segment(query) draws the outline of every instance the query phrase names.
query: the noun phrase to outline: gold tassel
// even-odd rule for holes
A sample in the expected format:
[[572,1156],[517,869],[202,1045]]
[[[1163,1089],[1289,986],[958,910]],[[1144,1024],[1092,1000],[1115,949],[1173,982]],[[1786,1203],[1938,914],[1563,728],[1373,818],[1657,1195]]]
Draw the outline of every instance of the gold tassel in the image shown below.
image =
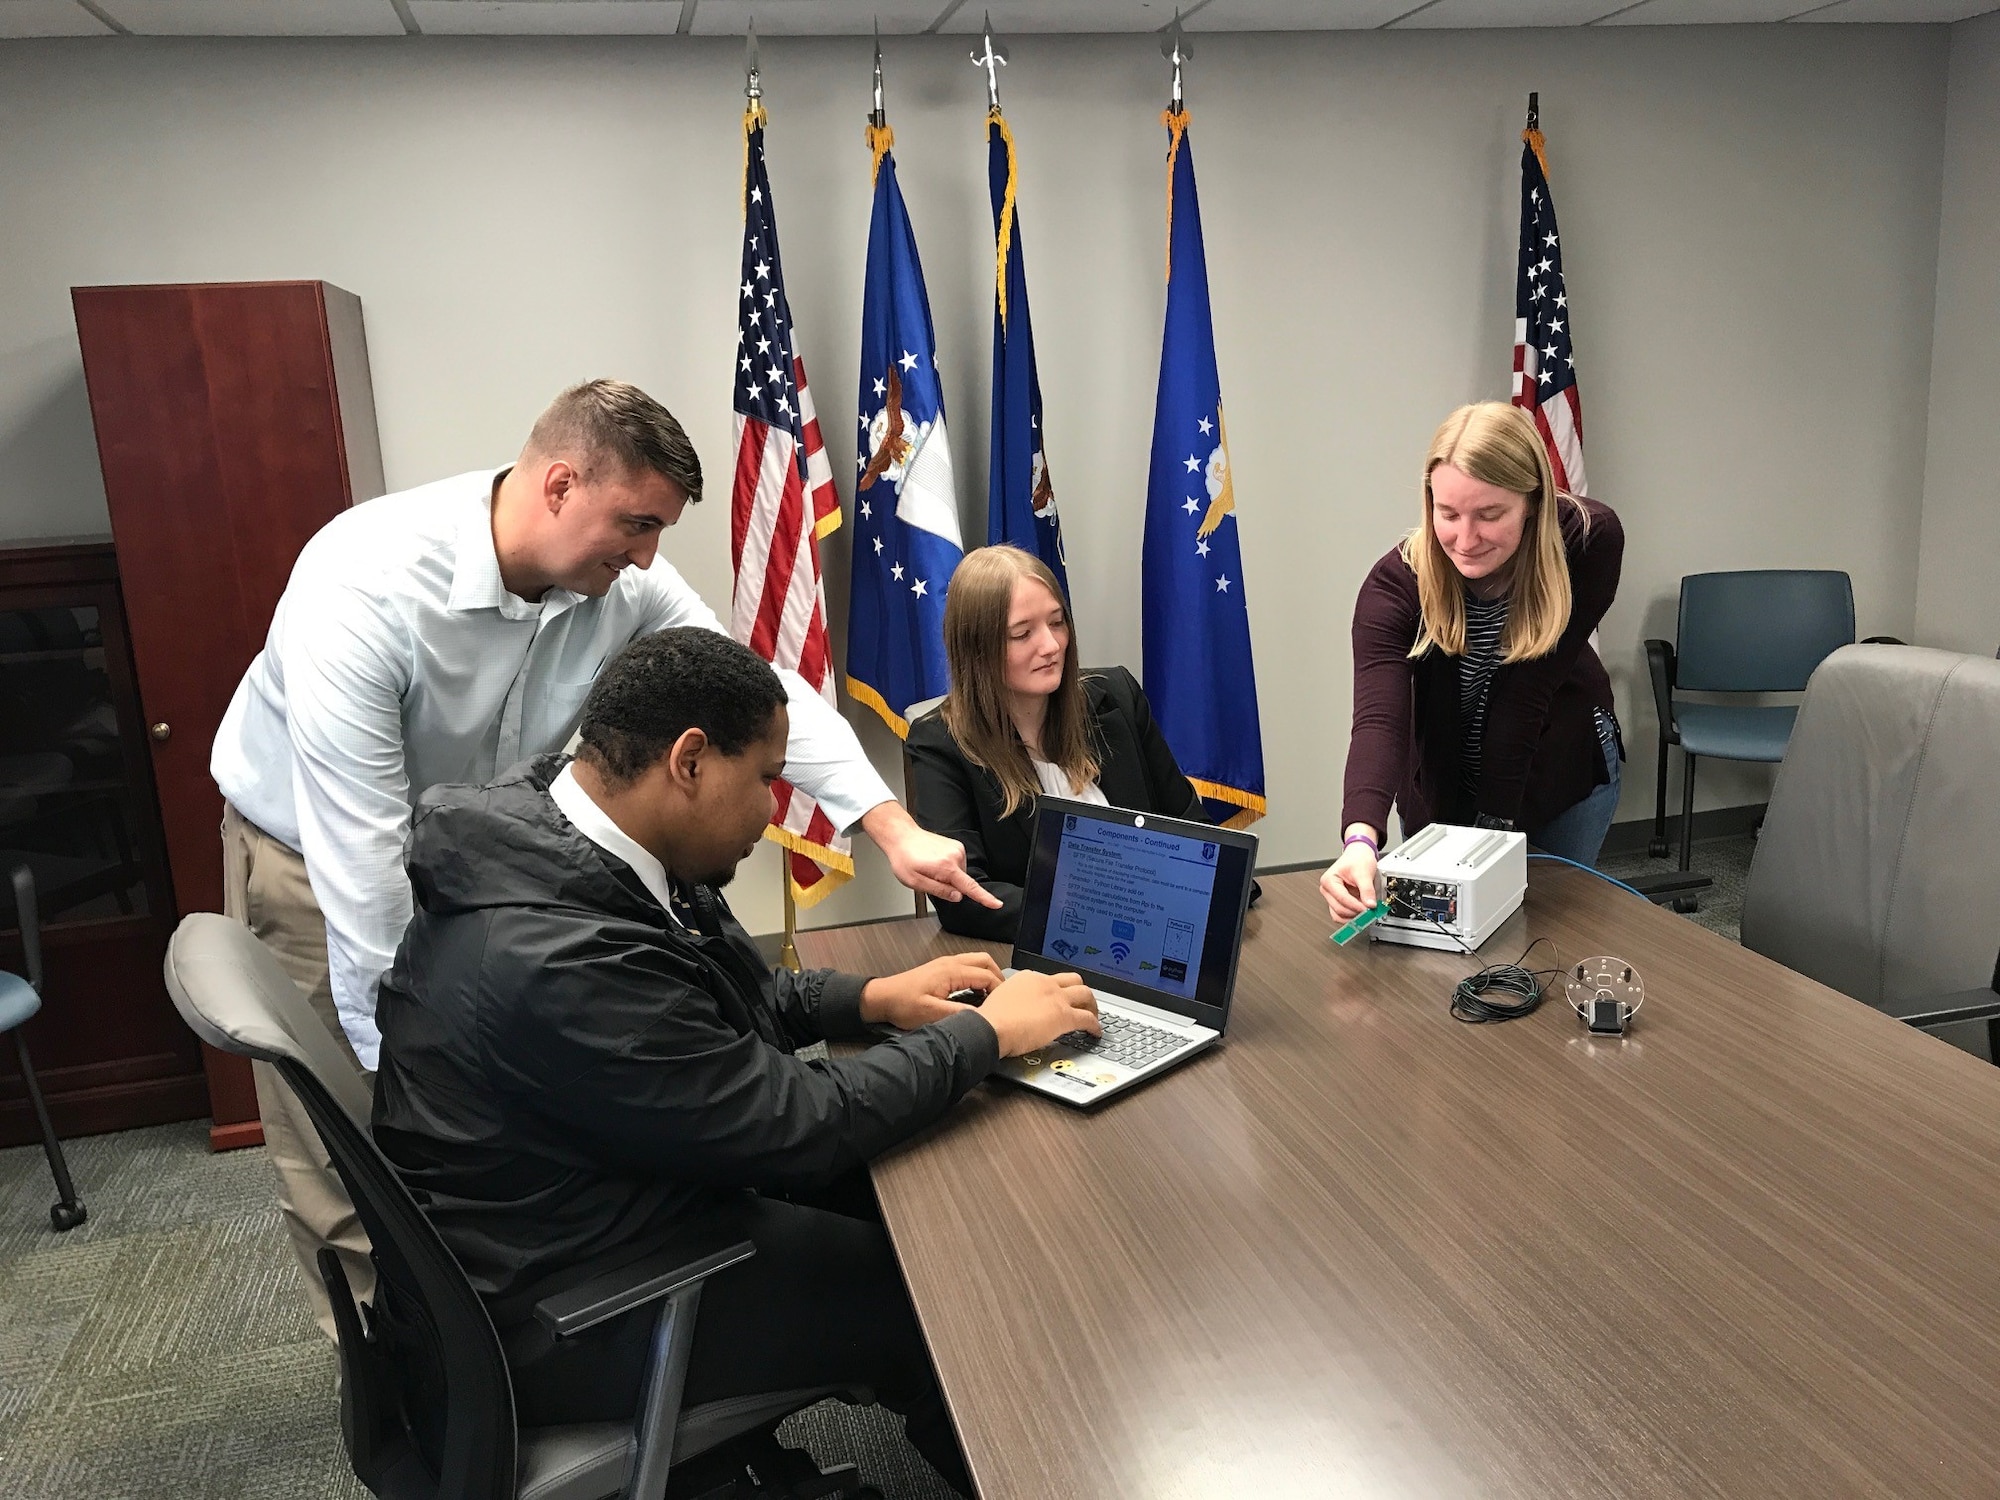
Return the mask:
[[894,142],[893,129],[885,123],[878,126],[871,121],[866,128],[865,140],[873,155],[871,171],[871,186],[879,171],[882,159],[892,149]]
[[1542,169],[1545,179],[1549,178],[1549,169],[1545,151],[1545,137],[1539,129],[1532,128],[1522,131],[1522,139],[1533,151]]
[[989,111],[988,123],[998,127],[1007,150],[1007,179],[996,242],[996,284],[998,308],[1004,331],[1007,315],[1007,269],[1017,188],[1017,164],[1014,139],[1000,109],[996,106]]
[[1161,121],[1170,133],[1170,147],[1167,162],[1167,208],[1166,281],[1171,282],[1171,237],[1173,206],[1173,181],[1178,152],[1189,120],[1188,113],[1184,105],[1178,112],[1170,108],[1162,112]]
[[743,186],[741,207],[743,216],[747,218],[750,137],[754,130],[767,124],[767,116],[761,102],[754,102],[746,106],[743,121],[744,143],[743,168],[741,178]]

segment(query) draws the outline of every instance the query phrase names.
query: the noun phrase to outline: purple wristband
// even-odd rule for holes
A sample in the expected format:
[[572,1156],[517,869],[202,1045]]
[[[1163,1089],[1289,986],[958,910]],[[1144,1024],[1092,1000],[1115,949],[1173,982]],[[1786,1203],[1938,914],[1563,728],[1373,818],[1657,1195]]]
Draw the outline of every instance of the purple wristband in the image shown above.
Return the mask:
[[1374,838],[1366,834],[1351,834],[1343,841],[1343,850],[1354,843],[1364,843],[1379,857],[1379,847]]

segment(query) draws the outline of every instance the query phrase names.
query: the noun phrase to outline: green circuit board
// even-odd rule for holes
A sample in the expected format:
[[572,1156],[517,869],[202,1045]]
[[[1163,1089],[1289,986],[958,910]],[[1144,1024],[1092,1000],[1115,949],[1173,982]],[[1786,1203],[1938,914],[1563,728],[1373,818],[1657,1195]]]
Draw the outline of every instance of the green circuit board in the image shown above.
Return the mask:
[[1344,946],[1360,935],[1365,929],[1389,913],[1389,905],[1385,902],[1374,906],[1348,922],[1331,934],[1331,940],[1337,945]]

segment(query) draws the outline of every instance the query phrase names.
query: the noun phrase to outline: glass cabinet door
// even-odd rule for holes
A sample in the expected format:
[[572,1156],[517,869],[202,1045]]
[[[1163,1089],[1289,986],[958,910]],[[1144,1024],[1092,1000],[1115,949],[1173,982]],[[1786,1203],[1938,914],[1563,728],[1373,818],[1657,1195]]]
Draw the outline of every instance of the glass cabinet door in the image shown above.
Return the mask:
[[149,827],[150,781],[134,753],[140,726],[121,722],[113,674],[122,684],[130,676],[107,659],[102,606],[74,598],[70,602],[0,609],[0,931],[17,926],[8,872],[24,862],[35,874],[41,921],[45,927],[102,919],[148,915],[159,900],[157,845]]

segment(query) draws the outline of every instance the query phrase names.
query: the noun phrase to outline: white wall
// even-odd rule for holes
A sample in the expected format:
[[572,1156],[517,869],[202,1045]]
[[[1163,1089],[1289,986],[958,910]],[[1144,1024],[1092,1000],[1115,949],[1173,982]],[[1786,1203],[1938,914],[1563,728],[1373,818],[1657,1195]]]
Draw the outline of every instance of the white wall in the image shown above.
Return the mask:
[[[1261,825],[1267,864],[1316,858],[1332,850],[1350,698],[1346,630],[1354,586],[1415,513],[1415,471],[1432,426],[1456,402],[1507,392],[1520,116],[1528,88],[1541,90],[1573,301],[1593,491],[1620,510],[1630,534],[1625,582],[1603,635],[1634,751],[1625,816],[1650,804],[1652,715],[1643,693],[1642,638],[1671,632],[1678,576],[1717,566],[1829,566],[1853,573],[1863,633],[1909,633],[1914,619],[1947,43],[1943,28],[1742,27],[1204,38],[1189,88],[1262,698],[1272,816]],[[104,513],[66,290],[90,282],[324,276],[364,301],[388,481],[398,487],[509,456],[541,403],[566,381],[604,372],[638,380],[684,417],[717,492],[669,539],[668,556],[719,606],[728,596],[726,484],[740,165],[738,44],[684,39],[609,41],[156,42],[119,40],[0,47],[0,460],[0,537],[102,529]],[[1149,38],[1017,38],[1004,88],[1025,175],[1020,199],[1057,483],[1087,659],[1138,664],[1138,545],[1162,309],[1163,66]],[[765,42],[772,168],[791,296],[837,471],[851,472],[860,272],[868,208],[866,41]],[[890,114],[937,317],[969,533],[982,536],[991,268],[980,87],[961,38],[887,42]],[[908,909],[869,850],[861,879],[812,914],[827,921]],[[736,896],[753,931],[776,926],[776,863],[761,855]],[[1764,773],[1704,775],[1704,805],[1757,800]],[[843,614],[845,533],[835,534],[829,594]],[[894,768],[894,741],[856,710],[879,763]]]
[[2000,649],[2000,437],[2000,12],[1952,28],[1944,151],[1943,192],[1916,636],[1924,644],[1983,654]]

